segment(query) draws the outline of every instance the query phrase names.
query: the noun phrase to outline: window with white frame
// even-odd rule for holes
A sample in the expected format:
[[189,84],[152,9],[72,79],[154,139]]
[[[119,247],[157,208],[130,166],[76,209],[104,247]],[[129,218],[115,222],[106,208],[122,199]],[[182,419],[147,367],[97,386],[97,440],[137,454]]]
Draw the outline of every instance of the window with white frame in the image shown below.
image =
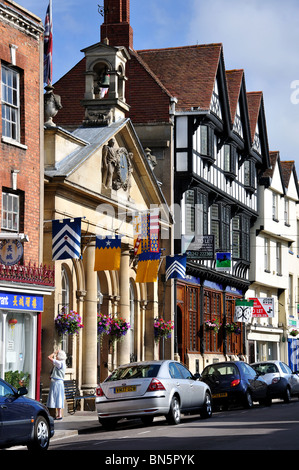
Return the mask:
[[272,195],[272,218],[274,221],[278,221],[278,196],[277,194],[273,192]]
[[276,244],[276,271],[277,275],[281,275],[282,274],[281,263],[281,244],[282,243],[278,242]]
[[2,206],[1,229],[9,231],[18,232],[19,230],[20,203],[19,196],[15,194],[4,192],[2,192]]
[[289,226],[289,201],[288,199],[284,199],[284,221],[285,225]]
[[266,272],[270,272],[270,240],[267,238],[265,238],[264,241],[264,269]]
[[18,141],[20,141],[20,78],[19,73],[15,70],[2,65],[1,72],[1,90],[2,124],[2,136]]

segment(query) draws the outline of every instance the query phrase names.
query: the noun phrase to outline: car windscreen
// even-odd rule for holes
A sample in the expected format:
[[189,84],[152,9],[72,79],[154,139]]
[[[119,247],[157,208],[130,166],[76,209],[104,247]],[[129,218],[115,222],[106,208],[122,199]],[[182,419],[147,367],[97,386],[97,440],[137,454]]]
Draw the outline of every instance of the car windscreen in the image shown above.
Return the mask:
[[126,380],[130,379],[143,378],[151,378],[157,375],[160,368],[160,364],[148,364],[146,365],[135,365],[129,366],[122,368],[117,369],[104,381],[106,382],[110,381],[114,381],[126,379]]
[[259,374],[263,374],[276,373],[280,371],[278,369],[275,363],[271,364],[267,363],[261,363],[259,364],[252,364],[251,366],[255,371],[261,373]]
[[233,364],[221,364],[221,365],[214,364],[205,368],[202,374],[202,377],[217,376],[217,375],[224,376],[229,375],[238,376],[239,374],[238,368]]

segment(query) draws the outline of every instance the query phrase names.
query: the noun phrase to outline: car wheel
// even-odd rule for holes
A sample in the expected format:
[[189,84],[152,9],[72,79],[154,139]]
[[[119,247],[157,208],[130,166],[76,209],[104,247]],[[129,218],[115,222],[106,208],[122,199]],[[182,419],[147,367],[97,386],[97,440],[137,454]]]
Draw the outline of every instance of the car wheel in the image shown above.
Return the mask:
[[207,392],[206,391],[205,398],[203,407],[200,411],[200,414],[201,418],[206,419],[211,418],[212,416],[212,408],[211,397],[209,393]]
[[28,444],[27,446],[28,450],[33,451],[42,451],[47,450],[50,442],[50,438],[49,425],[47,421],[43,416],[39,416],[36,421],[34,427],[34,432],[33,441]]
[[289,387],[287,387],[284,394],[283,399],[285,403],[290,403],[291,399],[291,393]]
[[179,424],[181,419],[180,404],[178,399],[175,395],[172,399],[170,406],[169,412],[166,418],[169,424],[175,424],[175,425]]
[[117,419],[109,418],[101,419],[100,417],[99,420],[100,424],[104,427],[105,430],[114,430],[117,423]]
[[249,390],[247,390],[244,397],[244,407],[248,409],[252,408],[253,407],[253,403],[252,396]]

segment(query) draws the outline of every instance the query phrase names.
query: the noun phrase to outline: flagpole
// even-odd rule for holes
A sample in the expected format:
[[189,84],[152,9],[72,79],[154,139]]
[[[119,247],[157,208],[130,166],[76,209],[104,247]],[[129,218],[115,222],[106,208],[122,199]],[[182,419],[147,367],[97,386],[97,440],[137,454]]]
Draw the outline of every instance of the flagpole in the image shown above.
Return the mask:
[[52,85],[52,81],[53,67],[53,56],[52,58],[53,52],[53,29],[52,12],[52,0],[49,0],[49,12],[50,24],[51,32],[52,40],[51,38],[52,44],[52,50],[51,59],[51,63],[50,68],[51,66],[50,76],[51,80],[50,81],[50,85]]

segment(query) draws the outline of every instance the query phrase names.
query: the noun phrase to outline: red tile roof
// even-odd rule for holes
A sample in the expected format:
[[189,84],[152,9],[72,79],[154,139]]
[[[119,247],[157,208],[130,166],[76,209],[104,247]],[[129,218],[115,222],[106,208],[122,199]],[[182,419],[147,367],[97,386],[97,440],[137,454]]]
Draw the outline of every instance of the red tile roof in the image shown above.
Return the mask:
[[226,71],[226,78],[228,90],[231,118],[231,123],[233,124],[235,119],[236,111],[241,89],[242,81],[244,75],[244,71],[240,69],[241,70],[234,70]]
[[186,111],[193,107],[198,107],[208,110],[210,106],[214,84],[222,51],[222,44],[210,44],[208,45],[199,45],[171,48],[164,49],[144,50],[137,51],[138,54],[173,97],[179,99],[175,110],[182,111]]

